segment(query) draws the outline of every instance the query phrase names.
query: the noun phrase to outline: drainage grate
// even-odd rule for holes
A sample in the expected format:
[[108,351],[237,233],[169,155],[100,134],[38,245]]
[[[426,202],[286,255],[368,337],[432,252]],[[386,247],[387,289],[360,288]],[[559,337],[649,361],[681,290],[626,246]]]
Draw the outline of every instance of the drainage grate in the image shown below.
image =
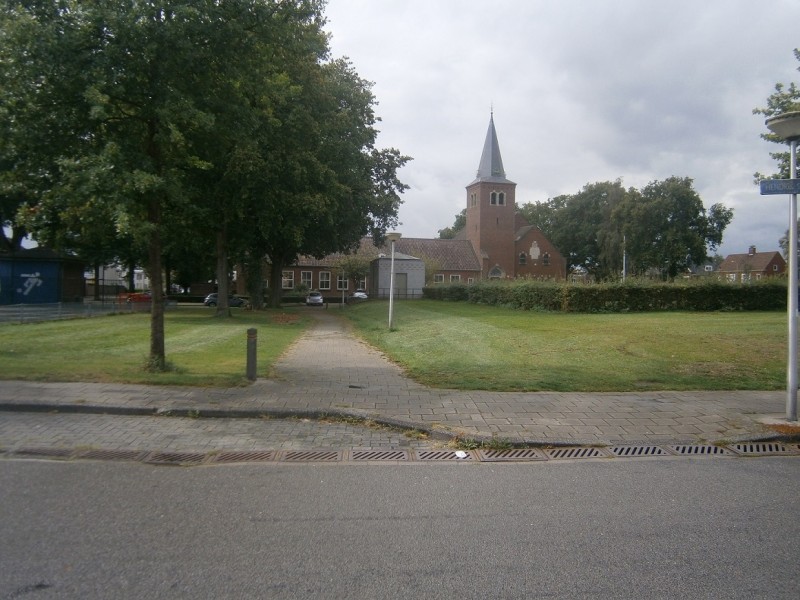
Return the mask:
[[342,453],[339,451],[304,451],[298,450],[296,451],[286,451],[281,454],[279,460],[290,462],[331,462],[340,461],[342,457]]
[[795,454],[795,450],[781,443],[771,442],[747,442],[743,443],[737,443],[730,446],[737,452],[746,455],[778,455]]
[[145,451],[129,450],[90,449],[77,452],[74,458],[82,459],[99,460],[141,461],[149,453]]
[[720,446],[710,445],[675,445],[668,447],[674,452],[680,455],[703,456],[711,456],[732,455],[733,453],[726,448]]
[[13,454],[17,456],[30,457],[53,458],[67,458],[74,452],[70,449],[44,448],[23,448],[15,451]]
[[406,450],[365,450],[351,450],[351,459],[354,461],[409,461],[409,452]]
[[461,462],[474,460],[474,456],[471,452],[465,451],[441,450],[416,450],[415,453],[417,460],[426,461],[450,461]]
[[636,457],[659,456],[669,455],[669,453],[662,448],[657,446],[615,446],[610,449],[613,454],[618,457]]
[[489,462],[512,461],[526,461],[547,460],[547,457],[539,450],[531,448],[525,449],[506,449],[502,450],[484,449],[478,450],[478,455],[480,460]]
[[587,447],[571,447],[567,448],[561,448],[549,449],[545,451],[548,457],[552,459],[573,459],[592,458],[609,457],[606,453],[597,448]]
[[219,463],[257,462],[266,462],[274,460],[276,455],[275,451],[224,451],[217,454],[212,457],[212,462]]
[[205,461],[207,457],[206,453],[186,452],[154,452],[143,459],[147,464],[168,465],[198,465]]

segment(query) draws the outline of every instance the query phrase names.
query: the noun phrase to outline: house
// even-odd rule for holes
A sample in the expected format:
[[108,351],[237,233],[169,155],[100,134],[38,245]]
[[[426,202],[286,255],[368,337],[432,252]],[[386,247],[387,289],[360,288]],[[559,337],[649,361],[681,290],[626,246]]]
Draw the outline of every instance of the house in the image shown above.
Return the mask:
[[779,251],[757,252],[755,245],[749,247],[748,253],[728,255],[720,265],[718,270],[719,276],[733,282],[746,282],[759,280],[765,277],[772,277],[784,274],[786,270],[786,262]]
[[[515,183],[506,178],[492,113],[475,179],[466,188],[466,225],[453,239],[400,238],[395,244],[395,253],[408,257],[401,260],[416,259],[425,266],[427,284],[474,283],[483,279],[503,279],[526,278],[549,280],[566,280],[566,260],[537,227],[529,222],[516,210]],[[348,292],[359,288],[372,291],[373,295],[382,296],[386,291],[378,279],[383,280],[384,261],[372,266],[366,279],[348,281],[336,268],[343,255],[335,254],[319,259],[300,257],[296,263],[283,271],[283,288],[288,291],[300,284],[309,289],[336,292]],[[390,255],[389,246],[375,247],[370,238],[364,238],[355,254],[371,261]],[[412,283],[415,279],[409,272],[408,289],[414,289]]]

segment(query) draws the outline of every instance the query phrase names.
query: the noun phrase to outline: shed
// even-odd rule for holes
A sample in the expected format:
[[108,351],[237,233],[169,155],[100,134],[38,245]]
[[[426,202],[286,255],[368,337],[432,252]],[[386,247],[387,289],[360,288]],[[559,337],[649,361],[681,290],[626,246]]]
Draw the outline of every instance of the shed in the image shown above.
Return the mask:
[[30,249],[24,249],[0,255],[0,304],[33,304],[83,301],[85,286],[83,262],[75,257],[66,257],[48,249],[39,247]]
[[[394,262],[395,278],[394,282],[395,298],[421,298],[425,284],[425,264],[421,259],[395,251]],[[370,277],[370,296],[378,298],[388,298],[390,294],[391,256],[382,254],[371,262]]]

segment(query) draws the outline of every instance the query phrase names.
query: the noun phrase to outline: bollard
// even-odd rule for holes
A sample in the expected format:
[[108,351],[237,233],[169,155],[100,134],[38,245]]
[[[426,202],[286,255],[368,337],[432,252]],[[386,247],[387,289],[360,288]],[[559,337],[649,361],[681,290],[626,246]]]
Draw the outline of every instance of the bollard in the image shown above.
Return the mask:
[[246,376],[248,380],[255,381],[257,368],[257,328],[249,328],[247,331],[247,359]]

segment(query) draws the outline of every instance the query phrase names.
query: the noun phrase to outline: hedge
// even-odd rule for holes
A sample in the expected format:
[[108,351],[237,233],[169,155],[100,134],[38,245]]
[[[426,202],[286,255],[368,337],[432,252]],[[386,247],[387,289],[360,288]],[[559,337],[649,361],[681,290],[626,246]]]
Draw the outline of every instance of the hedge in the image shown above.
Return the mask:
[[770,279],[750,284],[734,284],[718,280],[704,280],[700,282],[670,283],[635,280],[626,282],[591,284],[575,284],[526,281],[487,281],[474,284],[455,284],[427,287],[422,291],[425,298],[447,301],[465,301],[474,303],[510,307],[515,309],[589,313],[607,313],[685,310],[690,311],[720,311],[787,310],[787,283],[785,279]]

